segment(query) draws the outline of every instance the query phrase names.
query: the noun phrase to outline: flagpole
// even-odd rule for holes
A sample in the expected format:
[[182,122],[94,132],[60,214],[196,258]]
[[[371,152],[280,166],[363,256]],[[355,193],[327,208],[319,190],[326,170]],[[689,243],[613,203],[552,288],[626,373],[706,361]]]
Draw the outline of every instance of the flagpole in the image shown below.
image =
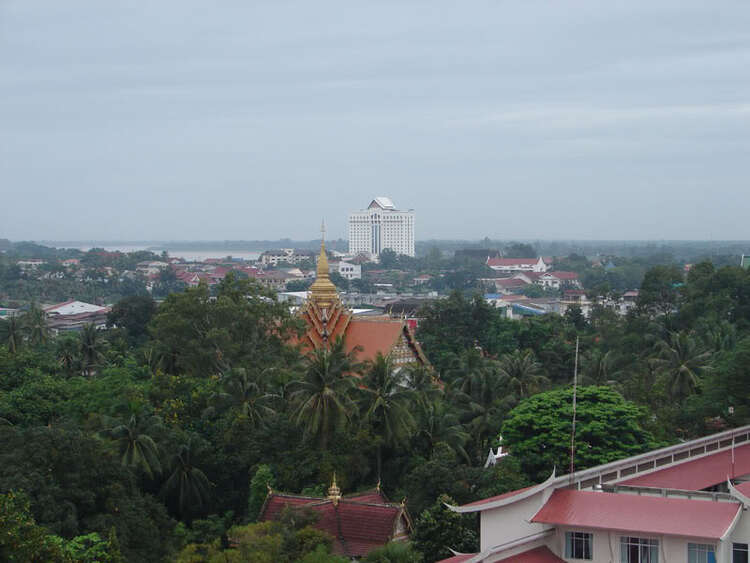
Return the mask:
[[575,447],[576,425],[577,399],[577,374],[578,364],[579,342],[579,338],[577,335],[576,340],[575,359],[574,368],[573,391],[573,407],[572,426],[570,452],[570,468],[569,473],[570,479],[570,483],[572,486],[574,479],[573,477],[575,465],[574,458],[575,460]]

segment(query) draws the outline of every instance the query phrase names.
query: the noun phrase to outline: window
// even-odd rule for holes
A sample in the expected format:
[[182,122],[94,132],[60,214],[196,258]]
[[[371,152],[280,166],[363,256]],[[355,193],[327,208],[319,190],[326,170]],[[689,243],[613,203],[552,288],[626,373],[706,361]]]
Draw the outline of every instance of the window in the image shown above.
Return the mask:
[[748,556],[748,544],[744,543],[733,543],[733,556],[732,563],[749,563]]
[[658,540],[640,538],[636,537],[621,537],[621,563],[658,563]]
[[688,563],[716,563],[713,545],[707,544],[688,543]]
[[592,558],[592,534],[583,532],[566,532],[565,537],[566,542],[565,547],[565,558],[591,560]]

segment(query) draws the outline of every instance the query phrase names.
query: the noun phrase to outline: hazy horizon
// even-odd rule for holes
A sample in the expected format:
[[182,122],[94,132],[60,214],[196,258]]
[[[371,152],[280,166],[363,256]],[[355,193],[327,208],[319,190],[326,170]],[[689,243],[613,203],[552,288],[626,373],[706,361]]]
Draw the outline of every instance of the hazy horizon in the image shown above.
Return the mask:
[[374,196],[389,195],[398,207],[416,209],[416,240],[623,241],[742,241],[750,237],[747,162],[750,145],[750,4],[736,0],[716,5],[693,1],[607,3],[489,2],[381,2],[374,4],[228,1],[219,6],[187,0],[137,5],[74,0],[63,3],[5,0],[0,11],[0,238],[43,241],[169,241],[314,240],[324,217],[331,239],[346,238],[347,213],[366,207]]

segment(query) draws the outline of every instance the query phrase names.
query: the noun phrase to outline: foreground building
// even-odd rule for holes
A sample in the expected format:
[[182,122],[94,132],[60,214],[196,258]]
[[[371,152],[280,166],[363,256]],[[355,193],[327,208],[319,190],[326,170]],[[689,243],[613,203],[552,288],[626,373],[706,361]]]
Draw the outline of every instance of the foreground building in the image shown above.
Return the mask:
[[448,507],[458,513],[478,513],[480,520],[480,553],[460,554],[443,561],[473,563],[501,561],[511,563],[591,562],[650,563],[747,563],[750,532],[750,425],[558,477],[554,474],[544,483],[465,505]]
[[380,196],[374,199],[366,210],[362,210],[349,214],[349,254],[354,255],[365,253],[376,258],[384,249],[390,249],[399,254],[415,257],[414,230],[415,215],[413,210],[403,211],[396,209],[394,204],[389,198]]
[[280,493],[270,490],[261,510],[259,521],[276,520],[284,510],[308,510],[319,516],[313,527],[326,532],[334,538],[332,549],[335,554],[352,558],[359,558],[365,556],[371,551],[391,541],[407,541],[412,526],[404,503],[397,504],[389,501],[382,492],[379,485],[373,490],[352,495],[342,496],[334,478],[326,497],[317,497]]
[[354,313],[341,302],[336,288],[329,278],[329,266],[323,241],[317,265],[317,277],[309,289],[308,298],[297,312],[306,324],[306,330],[299,343],[304,350],[327,348],[338,338],[344,338],[347,353],[359,347],[357,357],[360,361],[374,360],[377,354],[390,355],[396,365],[411,364],[415,363],[425,365],[427,361],[408,323],[402,318],[395,319],[388,316],[368,317],[355,317]]

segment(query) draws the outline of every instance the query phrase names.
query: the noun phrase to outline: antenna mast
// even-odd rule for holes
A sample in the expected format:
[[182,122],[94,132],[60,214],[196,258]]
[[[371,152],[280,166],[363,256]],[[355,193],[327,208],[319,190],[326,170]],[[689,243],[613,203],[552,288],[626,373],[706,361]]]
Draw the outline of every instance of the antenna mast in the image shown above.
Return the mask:
[[570,483],[572,486],[574,479],[573,475],[575,468],[575,448],[576,426],[577,400],[577,376],[578,364],[579,342],[579,338],[577,335],[576,340],[575,358],[574,369],[573,392],[573,405],[572,426],[570,450],[570,467],[569,471]]

